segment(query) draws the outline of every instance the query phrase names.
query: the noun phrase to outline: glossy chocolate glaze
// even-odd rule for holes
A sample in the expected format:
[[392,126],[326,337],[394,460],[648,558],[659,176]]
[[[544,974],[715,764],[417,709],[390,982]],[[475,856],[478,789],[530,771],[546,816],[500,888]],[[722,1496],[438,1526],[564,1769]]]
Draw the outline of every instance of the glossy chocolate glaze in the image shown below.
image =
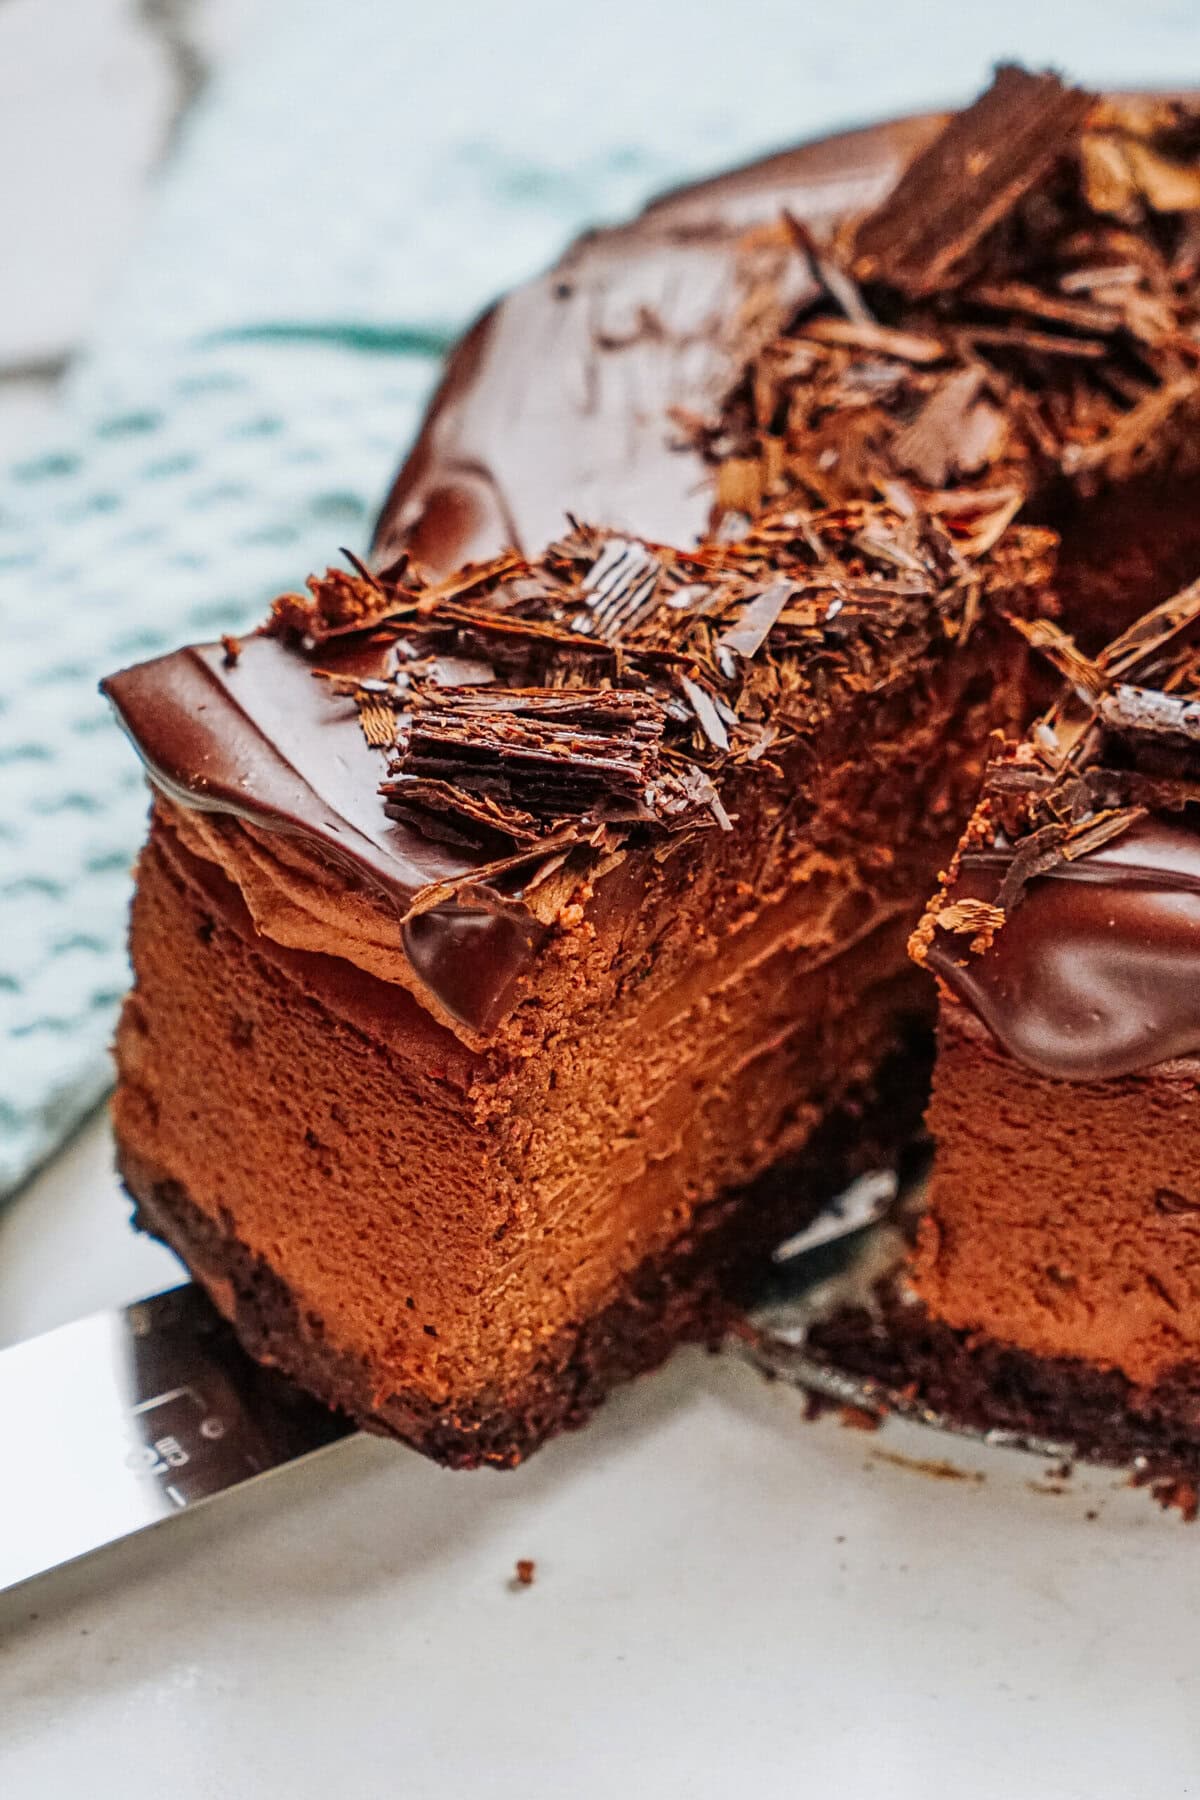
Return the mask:
[[[978,1015],[1007,1052],[1038,1073],[1065,1080],[1103,1080],[1142,1071],[1169,1059],[1200,1052],[1200,825],[1150,817],[1094,853],[1031,882],[986,953],[969,956],[964,941],[939,932],[930,949],[927,962]],[[995,898],[1006,860],[977,854],[965,860],[951,898]]]
[[[730,321],[754,284],[758,264],[752,233],[790,211],[821,233],[842,214],[878,203],[911,157],[933,136],[945,116],[929,115],[846,133],[772,157],[736,172],[669,194],[628,225],[585,235],[551,271],[510,293],[480,319],[455,351],[416,443],[392,489],[375,532],[374,549],[382,563],[407,546],[428,570],[443,573],[512,545],[535,553],[564,529],[566,514],[677,546],[695,542],[706,528],[711,504],[710,470],[671,424],[671,408],[701,411],[720,399],[731,377]],[[791,257],[787,274],[802,279],[800,258]],[[788,295],[798,306],[807,288]]]
[[[381,561],[408,547],[430,571],[443,572],[511,545],[535,553],[564,528],[567,513],[680,545],[703,533],[710,510],[709,472],[695,451],[679,447],[669,408],[700,409],[718,398],[735,370],[729,323],[762,267],[748,232],[777,222],[784,206],[821,230],[842,212],[876,202],[941,121],[931,116],[873,127],[802,147],[665,197],[628,226],[587,234],[553,270],[507,295],[483,317],[454,352],[426,423],[393,488],[374,537]],[[116,675],[103,685],[156,785],[176,803],[247,819],[264,828],[297,834],[403,912],[427,883],[470,871],[471,859],[386,818],[378,792],[383,760],[365,744],[351,702],[332,695],[304,656],[275,639],[252,638],[230,667],[220,646],[192,647]],[[473,890],[471,897],[409,921],[403,933],[412,968],[442,1011],[480,1034],[496,1026],[545,933],[510,897]],[[787,271],[804,280],[801,259],[791,255]]]
[[[158,788],[175,804],[225,814],[313,841],[344,873],[385,897],[402,916],[427,884],[470,872],[472,858],[388,820],[378,793],[384,758],[365,743],[353,701],[333,694],[305,657],[274,639],[257,637],[246,640],[232,664],[220,645],[191,647],[115,675],[102,684]],[[497,895],[491,905],[481,901],[436,909],[404,924],[403,942],[414,970],[451,1016],[477,1031],[489,1030],[544,933],[536,921]],[[324,647],[320,667],[361,677],[387,672],[389,646]]]

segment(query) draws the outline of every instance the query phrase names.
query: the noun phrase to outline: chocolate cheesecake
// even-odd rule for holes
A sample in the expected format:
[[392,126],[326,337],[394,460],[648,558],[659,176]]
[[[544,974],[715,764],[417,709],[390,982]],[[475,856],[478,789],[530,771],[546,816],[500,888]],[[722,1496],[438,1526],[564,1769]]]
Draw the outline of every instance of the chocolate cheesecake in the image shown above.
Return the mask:
[[[713,1331],[736,1275],[848,1175],[890,1153],[911,1128],[923,1095],[923,1060],[909,1048],[935,994],[904,945],[966,819],[992,731],[1019,727],[1032,707],[1025,636],[1061,609],[1084,646],[1159,599],[1197,551],[1192,175],[1200,136],[1185,102],[1100,102],[1049,78],[1007,70],[969,113],[849,135],[668,198],[631,226],[583,240],[554,272],[506,299],[464,340],[381,520],[371,564],[316,579],[244,643],[197,647],[113,677],[106,688],[145,762],[156,797],[132,915],[135,985],[121,1020],[114,1115],[121,1167],[144,1224],[172,1242],[258,1354],[363,1421],[458,1465],[512,1462],[681,1339]],[[1147,515],[1169,522],[1152,544],[1138,528]]]

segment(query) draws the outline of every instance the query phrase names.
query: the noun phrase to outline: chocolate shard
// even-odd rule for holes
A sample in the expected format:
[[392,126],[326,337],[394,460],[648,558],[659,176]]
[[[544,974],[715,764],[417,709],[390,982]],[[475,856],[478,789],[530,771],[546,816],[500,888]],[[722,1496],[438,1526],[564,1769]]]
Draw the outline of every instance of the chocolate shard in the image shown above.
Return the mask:
[[443,835],[446,818],[458,829],[529,843],[569,819],[616,817],[629,821],[655,818],[653,799],[660,776],[660,748],[667,713],[646,693],[609,688],[583,689],[427,688],[412,695],[412,711],[381,789],[389,814],[419,824],[432,818],[432,835]]
[[582,584],[585,609],[572,620],[573,629],[584,634],[594,633],[606,642],[615,643],[639,625],[657,605],[656,593],[663,565],[644,545],[616,537],[607,542]]
[[1174,740],[1185,745],[1200,745],[1200,700],[1193,696],[1170,694],[1128,684],[1118,684],[1111,692],[1101,697],[1098,708],[1101,723],[1110,731],[1124,737],[1144,737]]
[[447,810],[456,791],[467,798],[459,810],[463,819],[480,822],[477,796],[494,802],[498,810],[484,822],[503,832],[511,815],[523,834],[532,819],[556,820],[585,815],[610,795],[641,803],[657,772],[664,717],[662,707],[642,693],[617,690],[515,691],[491,687],[483,689],[435,689],[419,697],[382,791],[393,805],[425,804],[431,796],[406,785],[412,777],[441,784],[435,795]]
[[541,823],[533,814],[503,804],[490,794],[477,794],[459,784],[425,777],[398,775],[382,783],[385,810],[390,818],[412,824],[431,839],[467,846],[492,836],[520,844],[533,844],[543,835]]
[[772,583],[743,607],[735,622],[719,634],[718,643],[746,660],[753,658],[765,642],[795,590],[792,581],[780,580]]
[[1068,863],[1080,860],[1127,832],[1144,814],[1144,809],[1133,805],[1103,811],[1090,820],[1080,820],[1067,834],[1061,846],[1062,859]]
[[1009,64],[999,67],[992,85],[973,105],[955,116],[935,141],[910,164],[890,197],[860,223],[854,238],[852,270],[862,283],[879,282],[914,298],[932,295],[965,277],[984,238],[1076,142],[1094,99],[1089,93],[1067,86],[1053,73],[1034,75]]
[[934,488],[944,487],[953,478],[977,472],[991,460],[1004,429],[1002,413],[984,396],[986,374],[982,368],[969,366],[954,373],[935,390],[913,422],[894,437],[892,448],[898,466]]
[[680,685],[705,736],[714,749],[725,751],[729,749],[729,739],[721,714],[713,698],[700,683],[685,675],[680,675]]

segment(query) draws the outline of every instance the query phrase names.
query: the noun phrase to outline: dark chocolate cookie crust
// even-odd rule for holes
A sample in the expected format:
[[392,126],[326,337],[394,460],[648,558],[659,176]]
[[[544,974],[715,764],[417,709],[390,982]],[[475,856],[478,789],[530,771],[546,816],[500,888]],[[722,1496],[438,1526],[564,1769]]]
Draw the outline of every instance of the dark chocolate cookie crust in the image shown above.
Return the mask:
[[813,1329],[807,1347],[814,1359],[878,1385],[886,1394],[902,1397],[903,1411],[928,1411],[957,1426],[982,1433],[1001,1432],[1026,1442],[1067,1448],[1079,1459],[1133,1470],[1148,1479],[1200,1480],[1200,1364],[1182,1365],[1151,1385],[1137,1385],[1120,1372],[1072,1358],[1048,1358],[946,1325],[931,1317],[924,1306],[892,1289],[883,1293],[878,1315],[848,1307]]

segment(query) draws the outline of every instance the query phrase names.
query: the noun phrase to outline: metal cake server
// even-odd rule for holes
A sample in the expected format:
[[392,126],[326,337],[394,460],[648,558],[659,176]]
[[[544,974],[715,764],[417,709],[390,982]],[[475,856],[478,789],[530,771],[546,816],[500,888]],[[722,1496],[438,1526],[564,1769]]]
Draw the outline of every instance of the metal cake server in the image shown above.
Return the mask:
[[[0,1500],[0,1590],[11,1587],[343,1441],[356,1429],[242,1351],[229,1326],[198,1287],[184,1285],[130,1306],[96,1314],[0,1351],[0,1420],[6,1452]],[[943,1430],[962,1431],[954,1423],[808,1353],[806,1339],[813,1324],[847,1301],[867,1303],[872,1284],[903,1252],[903,1211],[919,1203],[920,1181],[879,1172],[862,1177],[827,1206],[810,1226],[778,1247],[761,1300],[726,1341],[726,1350],[774,1377],[839,1403],[880,1412],[899,1411]],[[1057,1456],[1070,1455],[1069,1447],[992,1432],[987,1439]]]
[[[0,1351],[0,1425],[6,1450],[0,1500],[0,1592],[343,1441],[355,1428],[249,1357],[201,1289],[186,1284],[124,1308],[97,1313]],[[802,1294],[806,1269],[819,1279],[832,1243],[855,1236],[887,1212],[897,1190],[894,1176],[866,1176],[829,1204],[812,1226],[776,1251],[790,1297]],[[767,1337],[758,1334],[756,1360],[768,1367]],[[746,1343],[731,1337],[730,1348],[746,1355]]]
[[231,1330],[197,1287],[185,1285],[130,1306],[93,1315],[0,1351],[0,1418],[5,1446],[0,1505],[0,1590],[17,1584],[339,1442],[355,1429],[271,1371],[260,1368],[239,1348]]

